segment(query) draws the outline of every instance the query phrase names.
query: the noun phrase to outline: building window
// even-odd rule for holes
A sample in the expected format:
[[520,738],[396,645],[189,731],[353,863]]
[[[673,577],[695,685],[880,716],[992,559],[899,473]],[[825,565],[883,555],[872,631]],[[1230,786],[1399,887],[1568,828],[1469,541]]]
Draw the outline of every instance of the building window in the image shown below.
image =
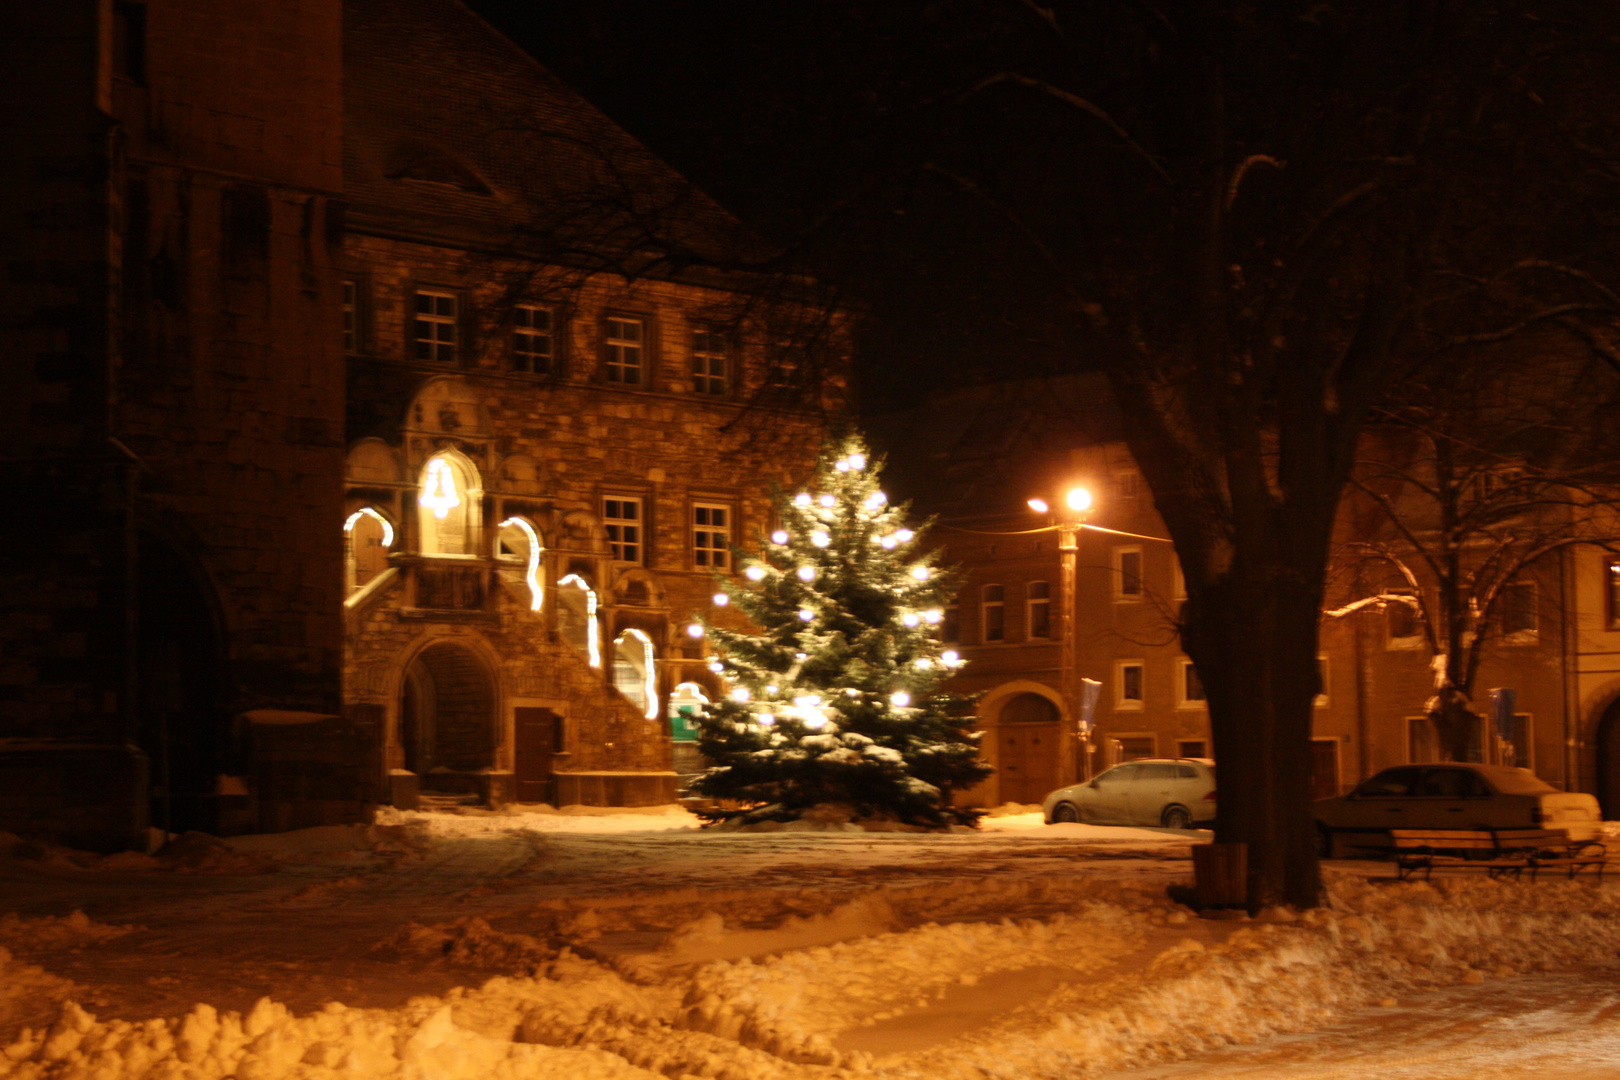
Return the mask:
[[459,332],[459,297],[454,293],[437,290],[418,290],[415,294],[414,338],[416,360],[455,364],[458,358]]
[[999,642],[1005,639],[1004,614],[1004,586],[999,584],[990,584],[982,587],[981,622],[983,642]]
[[955,644],[961,641],[959,608],[953,603],[948,605],[944,609],[940,634],[942,642]]
[[1107,737],[1107,759],[1109,765],[1156,757],[1156,736],[1151,733],[1117,733]]
[[115,0],[112,11],[113,16],[112,65],[114,75],[139,85],[144,85],[146,80],[146,4]]
[[422,472],[417,493],[418,520],[421,552],[428,554],[473,554],[479,499],[475,493],[478,484],[469,462],[457,455],[441,454],[428,461]]
[[1605,561],[1605,582],[1607,626],[1610,629],[1620,629],[1620,559],[1608,556]]
[[558,609],[558,634],[562,641],[584,656],[591,667],[601,667],[601,659],[598,632],[598,601],[595,593],[580,575],[571,574],[564,577],[557,583]]
[[1143,555],[1140,548],[1130,547],[1120,547],[1113,550],[1115,601],[1136,601],[1141,599],[1144,591],[1143,578]]
[[1512,716],[1510,737],[1499,742],[1501,763],[1527,769],[1534,769],[1532,716],[1525,713],[1516,713]]
[[731,515],[729,506],[710,503],[698,503],[692,507],[692,544],[694,564],[698,567],[722,570],[729,566],[729,552],[731,540]]
[[1178,757],[1189,758],[1208,758],[1206,739],[1183,739],[1177,741],[1177,751]]
[[612,557],[615,561],[640,564],[643,558],[643,504],[639,497],[613,496],[603,500],[603,523],[605,527]]
[[518,305],[514,310],[511,349],[512,368],[516,371],[537,374],[552,374],[555,354],[554,317],[551,309],[532,305]]
[[346,585],[351,593],[367,585],[388,568],[387,558],[396,534],[390,521],[371,506],[363,506],[347,517],[344,528],[346,540]]
[[1391,599],[1385,602],[1384,607],[1386,626],[1386,649],[1414,649],[1421,645],[1421,627],[1416,606],[1416,596],[1409,590],[1391,590],[1387,595],[1412,597],[1411,601]]
[[608,316],[604,321],[604,371],[606,381],[626,385],[642,385],[645,359],[645,324],[643,320]]
[[1051,626],[1050,583],[1045,581],[1034,581],[1027,585],[1027,611],[1028,627],[1027,636],[1032,639],[1048,639],[1052,637]]
[[1177,685],[1177,708],[1203,708],[1207,702],[1205,692],[1192,661],[1188,659],[1181,659],[1179,663]]
[[1141,482],[1140,474],[1135,471],[1123,471],[1115,474],[1116,497],[1120,499],[1135,499],[1139,497]]
[[1535,581],[1516,581],[1504,585],[1497,600],[1500,630],[1506,643],[1526,643],[1534,641],[1538,634],[1538,591]]
[[1432,722],[1426,717],[1407,717],[1407,763],[1431,762],[1438,760],[1438,743]]
[[1138,710],[1144,707],[1144,664],[1140,661],[1117,661],[1115,667],[1115,708],[1122,710]]
[[342,283],[343,327],[343,347],[346,354],[353,354],[359,352],[359,283],[352,279],[345,279]]
[[729,391],[729,357],[725,336],[715,330],[699,330],[694,333],[691,358],[692,386],[695,393],[711,395],[726,395]]

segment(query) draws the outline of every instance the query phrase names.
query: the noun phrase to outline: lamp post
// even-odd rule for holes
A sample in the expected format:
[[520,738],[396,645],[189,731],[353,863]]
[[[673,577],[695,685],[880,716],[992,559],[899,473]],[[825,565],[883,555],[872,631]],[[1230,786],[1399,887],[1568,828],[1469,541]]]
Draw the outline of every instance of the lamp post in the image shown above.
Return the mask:
[[1053,527],[1058,531],[1061,560],[1058,635],[1061,643],[1059,695],[1074,719],[1074,734],[1078,741],[1081,780],[1090,778],[1090,733],[1083,726],[1078,673],[1078,643],[1074,628],[1074,609],[1076,602],[1076,577],[1079,533],[1093,504],[1091,493],[1084,488],[1076,487],[1065,493],[1063,513],[1056,513],[1044,499],[1036,498],[1028,499],[1028,505],[1038,513],[1052,514]]

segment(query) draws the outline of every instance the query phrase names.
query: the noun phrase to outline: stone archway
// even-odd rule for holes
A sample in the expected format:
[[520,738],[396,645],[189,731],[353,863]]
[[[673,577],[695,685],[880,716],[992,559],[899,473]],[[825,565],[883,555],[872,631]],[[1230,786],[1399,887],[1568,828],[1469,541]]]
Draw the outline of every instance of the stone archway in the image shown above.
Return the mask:
[[398,739],[405,769],[418,775],[422,792],[487,797],[483,779],[494,766],[497,741],[495,684],[485,663],[471,650],[449,641],[429,645],[409,663],[401,688]]
[[1620,697],[1616,697],[1601,714],[1595,727],[1596,775],[1596,795],[1602,808],[1604,820],[1612,821],[1620,816]]

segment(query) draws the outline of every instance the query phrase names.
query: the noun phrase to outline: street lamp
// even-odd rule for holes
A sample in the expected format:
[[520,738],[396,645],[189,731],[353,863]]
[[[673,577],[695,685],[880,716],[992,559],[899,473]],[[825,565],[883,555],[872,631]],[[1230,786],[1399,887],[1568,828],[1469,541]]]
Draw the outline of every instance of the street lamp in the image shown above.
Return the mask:
[[1079,698],[1078,661],[1078,644],[1073,625],[1073,611],[1076,601],[1076,576],[1079,532],[1093,504],[1091,493],[1083,487],[1075,487],[1066,492],[1063,501],[1067,513],[1055,514],[1046,499],[1030,498],[1027,504],[1038,513],[1052,514],[1052,526],[1058,533],[1061,558],[1061,574],[1058,631],[1060,642],[1060,696],[1076,721],[1075,735],[1080,739],[1080,779],[1090,778],[1090,732],[1082,727],[1082,706]]

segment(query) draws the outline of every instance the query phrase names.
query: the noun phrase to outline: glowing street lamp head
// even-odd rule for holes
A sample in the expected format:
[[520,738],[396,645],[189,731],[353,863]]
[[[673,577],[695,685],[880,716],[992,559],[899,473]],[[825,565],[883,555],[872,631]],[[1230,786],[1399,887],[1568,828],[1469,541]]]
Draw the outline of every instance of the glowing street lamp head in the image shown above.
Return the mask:
[[1086,488],[1073,488],[1066,494],[1066,502],[1070,510],[1081,512],[1088,510],[1092,505],[1092,495]]
[[1027,504],[1030,508],[1039,513],[1047,513],[1051,511],[1049,505],[1044,499],[1036,498],[1032,498],[1027,500]]

